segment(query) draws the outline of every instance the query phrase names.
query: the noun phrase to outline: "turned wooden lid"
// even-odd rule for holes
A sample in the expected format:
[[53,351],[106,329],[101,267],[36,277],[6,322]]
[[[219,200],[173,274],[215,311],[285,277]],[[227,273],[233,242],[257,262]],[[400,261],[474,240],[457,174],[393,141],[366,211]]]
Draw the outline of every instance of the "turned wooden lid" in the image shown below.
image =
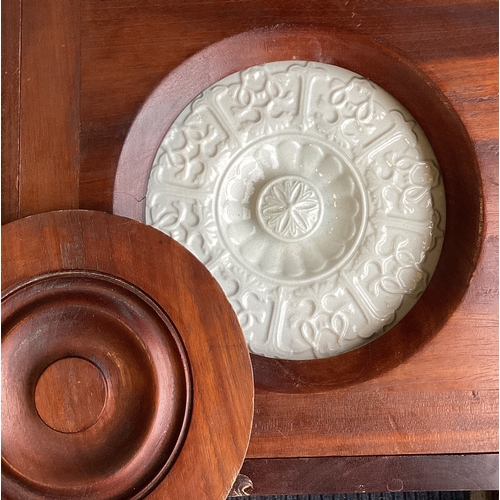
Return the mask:
[[132,498],[225,499],[241,466],[248,445],[253,413],[253,382],[249,355],[237,320],[223,292],[204,266],[180,245],[153,228],[131,220],[99,212],[65,211],[35,215],[2,227],[2,495],[8,499],[77,498],[101,499]]

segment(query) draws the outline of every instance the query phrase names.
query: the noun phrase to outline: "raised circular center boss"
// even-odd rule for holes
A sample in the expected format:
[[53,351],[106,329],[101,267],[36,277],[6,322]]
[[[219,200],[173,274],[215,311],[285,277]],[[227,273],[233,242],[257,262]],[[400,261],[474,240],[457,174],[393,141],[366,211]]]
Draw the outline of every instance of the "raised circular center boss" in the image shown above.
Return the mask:
[[91,362],[81,358],[73,357],[68,357],[56,361],[46,368],[38,380],[35,389],[35,405],[38,413],[43,421],[54,430],[65,433],[80,432],[92,426],[99,418],[103,410],[106,399],[106,384],[102,373],[99,368]]
[[263,228],[272,235],[285,241],[299,240],[311,234],[318,227],[323,211],[323,204],[320,195],[312,183],[306,179],[298,176],[288,175],[271,180],[260,192],[257,202],[257,217]]

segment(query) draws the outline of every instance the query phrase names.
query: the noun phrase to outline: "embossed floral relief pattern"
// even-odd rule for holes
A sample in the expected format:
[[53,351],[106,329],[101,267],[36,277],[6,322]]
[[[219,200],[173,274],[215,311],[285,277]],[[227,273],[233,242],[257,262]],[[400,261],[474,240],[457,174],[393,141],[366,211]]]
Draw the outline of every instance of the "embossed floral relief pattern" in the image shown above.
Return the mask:
[[[217,203],[221,233],[227,247],[242,266],[268,279],[283,282],[309,281],[329,273],[355,245],[357,235],[362,228],[363,210],[361,187],[345,161],[335,157],[325,145],[311,142],[305,146],[297,137],[277,137],[274,144],[256,142],[228,167],[217,193]],[[288,222],[280,217],[290,209],[289,202],[300,202],[299,207],[309,209],[308,215],[315,218],[303,222],[311,224],[302,232],[294,235],[290,230],[291,226],[283,225],[281,233],[279,223]],[[306,194],[306,198],[297,198],[301,193]],[[274,218],[269,218],[271,208]]]
[[323,64],[292,61],[266,64],[230,76],[205,91],[184,110],[164,138],[152,167],[147,196],[146,221],[184,244],[213,272],[234,307],[251,350],[261,355],[294,359],[305,359],[335,355],[354,348],[379,335],[400,319],[423,292],[436,265],[443,239],[445,221],[444,194],[438,164],[423,133],[405,109],[387,93],[369,81],[349,71]]
[[279,237],[295,239],[302,237],[310,233],[317,224],[320,216],[320,205],[315,191],[308,185],[296,179],[284,178],[286,179],[278,179],[279,182],[273,184],[262,197],[262,219],[265,228],[269,229],[271,233]]

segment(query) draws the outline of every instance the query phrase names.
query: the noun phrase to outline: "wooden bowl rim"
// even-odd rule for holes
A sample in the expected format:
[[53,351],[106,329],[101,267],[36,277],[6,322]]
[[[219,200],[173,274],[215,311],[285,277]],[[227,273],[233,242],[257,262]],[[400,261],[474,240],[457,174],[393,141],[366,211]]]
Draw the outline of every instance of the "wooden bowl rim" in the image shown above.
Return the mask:
[[[306,361],[279,360],[252,355],[256,388],[278,392],[321,392],[362,382],[393,368],[416,353],[442,329],[464,298],[481,254],[482,244],[485,237],[482,180],[474,146],[457,112],[429,76],[393,48],[361,35],[344,31],[340,32],[320,26],[282,25],[252,30],[229,37],[206,47],[186,60],[165,76],[141,107],[127,135],[119,160],[114,184],[113,213],[145,221],[145,201],[149,174],[158,148],[165,134],[180,112],[202,91],[228,75],[254,65],[280,60],[311,60],[338,65],[367,77],[389,92],[407,108],[425,132],[438,158],[443,174],[446,194],[447,226],[440,261],[427,289],[412,310],[393,328],[375,340],[353,351],[331,358]],[[428,315],[427,305],[443,296],[446,281],[450,281],[450,290],[442,312],[435,312],[431,327],[427,328],[417,314]],[[419,334],[405,345],[403,341],[414,328],[418,324]],[[392,74],[401,76],[398,82],[388,77]],[[457,178],[455,166],[463,175],[463,179]],[[302,46],[287,48],[298,40]],[[435,116],[426,114],[427,107]],[[443,137],[449,144],[440,144]],[[454,133],[448,141],[447,132]],[[348,366],[344,371],[338,364]]]

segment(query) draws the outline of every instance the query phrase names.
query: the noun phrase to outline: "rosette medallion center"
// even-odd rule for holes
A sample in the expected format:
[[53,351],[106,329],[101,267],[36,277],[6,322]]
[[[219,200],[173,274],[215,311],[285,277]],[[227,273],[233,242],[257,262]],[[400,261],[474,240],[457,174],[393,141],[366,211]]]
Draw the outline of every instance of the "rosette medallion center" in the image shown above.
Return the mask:
[[257,202],[257,215],[261,225],[268,233],[277,238],[288,241],[293,240],[299,240],[309,235],[316,230],[321,220],[322,212],[322,205],[320,195],[311,183],[303,177],[291,175],[286,175],[274,179],[265,185],[259,195]]

